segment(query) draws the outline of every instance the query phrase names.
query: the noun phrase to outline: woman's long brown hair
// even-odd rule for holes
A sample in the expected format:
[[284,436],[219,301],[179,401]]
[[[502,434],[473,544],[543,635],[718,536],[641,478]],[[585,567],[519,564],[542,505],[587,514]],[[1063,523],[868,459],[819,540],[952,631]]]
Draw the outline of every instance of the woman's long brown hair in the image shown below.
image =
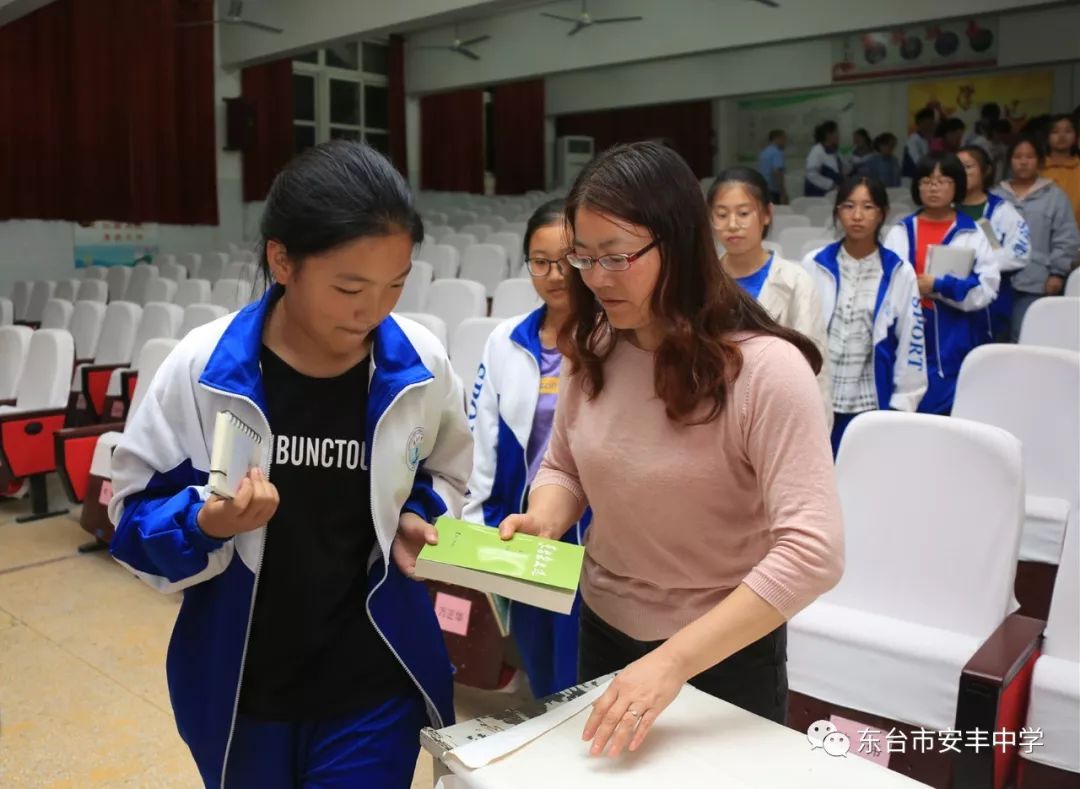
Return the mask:
[[[653,141],[614,146],[598,156],[580,173],[566,201],[567,222],[573,228],[577,210],[583,206],[620,222],[647,228],[660,243],[661,267],[658,282],[651,298],[651,313],[665,323],[666,333],[655,355],[655,392],[664,402],[669,419],[699,425],[718,418],[726,404],[728,388],[741,370],[742,356],[734,331],[779,337],[797,346],[816,375],[823,361],[815,345],[801,333],[782,327],[722,269],[716,252],[707,207],[698,182],[686,162],[674,151]],[[560,347],[571,362],[573,374],[584,371],[586,393],[595,398],[604,388],[604,363],[620,339],[611,328],[604,311],[576,269],[568,278],[573,316],[560,333]],[[704,400],[712,403],[704,417],[692,418]]]

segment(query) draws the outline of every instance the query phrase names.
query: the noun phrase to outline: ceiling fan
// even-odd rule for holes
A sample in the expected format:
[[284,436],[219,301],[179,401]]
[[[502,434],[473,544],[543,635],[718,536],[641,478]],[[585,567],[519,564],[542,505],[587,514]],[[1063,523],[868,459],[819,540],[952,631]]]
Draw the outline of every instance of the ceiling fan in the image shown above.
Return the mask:
[[490,39],[491,35],[483,35],[466,40],[462,40],[459,36],[455,25],[454,32],[454,39],[451,45],[418,45],[416,49],[441,50],[446,50],[455,52],[473,60],[481,60],[480,56],[473,52],[469,47],[486,41]]
[[223,17],[217,19],[197,22],[180,23],[176,27],[194,27],[221,24],[238,25],[273,33],[280,34],[284,32],[282,28],[243,18],[243,0],[229,0],[226,13]]
[[640,16],[593,18],[589,13],[587,7],[587,0],[582,0],[582,9],[580,14],[576,17],[565,16],[546,12],[541,12],[542,16],[574,24],[567,36],[573,36],[582,30],[595,24],[603,24],[641,21],[645,18]]

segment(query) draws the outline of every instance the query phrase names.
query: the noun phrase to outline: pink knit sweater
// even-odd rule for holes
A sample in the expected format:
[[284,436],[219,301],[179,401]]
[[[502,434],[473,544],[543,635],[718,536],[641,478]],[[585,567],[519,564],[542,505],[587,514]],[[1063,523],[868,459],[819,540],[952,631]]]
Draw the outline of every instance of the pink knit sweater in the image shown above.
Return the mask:
[[742,581],[788,619],[837,583],[843,569],[843,547],[841,517],[821,396],[811,369],[795,347],[778,338],[745,335],[740,338],[744,362],[721,417],[704,425],[686,426],[668,420],[663,403],[655,394],[653,355],[621,338],[605,365],[605,388],[590,402],[577,376],[569,377],[566,364],[549,450],[532,487],[561,485],[592,507],[594,518],[586,539],[586,558],[581,587],[585,602],[605,621],[637,640],[663,640],[713,607]]

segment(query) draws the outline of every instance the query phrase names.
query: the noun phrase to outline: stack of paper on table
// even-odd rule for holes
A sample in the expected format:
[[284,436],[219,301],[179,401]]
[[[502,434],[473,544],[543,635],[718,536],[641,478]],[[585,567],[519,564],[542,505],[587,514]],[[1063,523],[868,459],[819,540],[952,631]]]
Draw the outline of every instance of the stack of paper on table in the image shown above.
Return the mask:
[[[468,733],[469,722],[434,732],[427,728],[422,734],[421,742],[453,772],[457,785],[474,789],[550,789],[556,787],[620,788],[720,786],[738,789],[912,789],[923,784],[870,762],[851,752],[844,756],[830,756],[821,748],[813,748],[805,735],[714,698],[685,685],[677,698],[658,718],[641,750],[616,757],[591,757],[581,735],[593,698],[602,692],[602,684],[587,696],[568,690],[573,697],[564,704],[555,704],[547,713],[501,731],[498,724]],[[490,716],[484,720],[514,719],[511,715]],[[475,770],[467,765],[491,759]]]
[[585,550],[577,545],[516,533],[511,540],[502,541],[496,529],[443,516],[435,524],[439,534],[439,544],[424,546],[417,557],[416,574],[419,578],[445,582],[501,596],[564,614],[570,612],[575,598]]

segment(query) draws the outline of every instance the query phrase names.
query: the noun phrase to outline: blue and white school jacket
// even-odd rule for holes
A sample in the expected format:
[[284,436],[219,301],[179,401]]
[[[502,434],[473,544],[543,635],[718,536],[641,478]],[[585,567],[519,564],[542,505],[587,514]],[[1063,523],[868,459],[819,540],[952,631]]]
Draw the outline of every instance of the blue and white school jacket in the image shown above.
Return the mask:
[[[943,239],[944,244],[973,250],[975,258],[972,274],[964,280],[949,276],[937,278],[934,284],[935,309],[924,312],[924,319],[934,321],[934,347],[927,349],[928,358],[936,369],[929,372],[944,378],[958,375],[961,364],[969,351],[991,339],[984,311],[997,297],[1001,278],[998,259],[983,232],[967,215],[957,211],[955,220]],[[887,234],[884,245],[903,260],[913,261],[916,242],[915,220],[921,209],[895,225]]]
[[[475,438],[473,469],[463,515],[466,520],[495,527],[508,515],[524,512],[529,484],[527,453],[539,394],[541,353],[540,330],[546,315],[546,305],[526,315],[513,317],[499,324],[488,338],[468,406],[468,419]],[[576,683],[578,632],[577,604],[569,617],[512,601],[510,608],[510,630],[518,647],[534,694],[541,697],[564,689]],[[588,510],[579,522],[562,537],[562,541],[581,545],[591,516]]]
[[806,196],[822,196],[828,194],[830,190],[839,184],[842,179],[842,166],[838,153],[827,151],[823,144],[817,143],[812,147],[807,156],[805,167],[805,176],[804,191]]
[[[886,248],[879,246],[882,275],[874,305],[872,330],[874,382],[879,408],[915,412],[928,386],[923,318],[915,272],[911,265]],[[826,324],[830,326],[834,315],[840,284],[839,254],[843,241],[841,240],[810,254],[803,267],[812,272],[821,295]]]
[[[137,412],[129,422],[113,456],[114,495],[108,512],[117,529],[109,550],[113,556],[151,586],[163,592],[185,591],[166,659],[168,683],[178,729],[200,767],[207,785],[223,785],[266,531],[265,527],[224,540],[213,539],[198,528],[196,517],[208,495],[208,469],[216,412],[227,409],[258,432],[269,446],[271,436],[259,362],[264,319],[280,288],[273,288],[261,301],[190,332],[162,364]],[[403,575],[389,556],[401,512],[410,510],[430,522],[443,513],[459,513],[471,466],[472,442],[462,406],[463,392],[439,340],[416,323],[391,315],[374,330],[364,456],[371,475],[371,507],[377,540],[369,561],[367,599],[358,601],[422,695],[434,727],[453,723],[451,664],[425,586]],[[267,458],[264,474],[273,481],[272,458]]]
[[[539,395],[541,349],[540,332],[546,313],[545,305],[528,314],[507,319],[495,328],[487,341],[467,409],[469,425],[475,435],[484,437],[475,442],[473,466],[462,518],[496,527],[507,516],[525,511],[528,476],[527,450]],[[571,529],[576,544],[582,543],[577,529]]]
[[992,231],[1000,246],[995,252],[999,270],[1003,273],[1009,273],[1022,269],[1030,261],[1031,247],[1031,234],[1028,224],[1012,204],[998,195],[988,192],[983,218],[989,221]]

